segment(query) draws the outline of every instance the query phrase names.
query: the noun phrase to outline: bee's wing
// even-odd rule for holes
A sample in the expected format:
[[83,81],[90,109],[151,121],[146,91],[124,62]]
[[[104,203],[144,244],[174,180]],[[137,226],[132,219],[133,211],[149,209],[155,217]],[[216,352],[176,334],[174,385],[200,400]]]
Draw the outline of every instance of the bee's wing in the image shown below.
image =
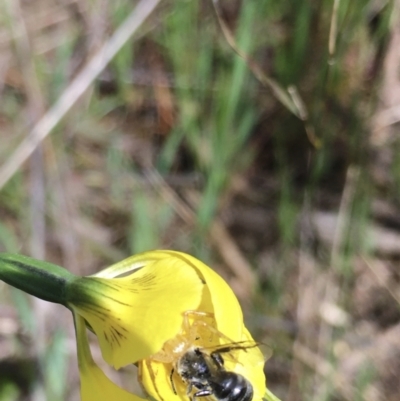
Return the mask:
[[273,346],[265,343],[258,343],[258,345],[261,351],[264,356],[264,361],[266,362],[273,354]]

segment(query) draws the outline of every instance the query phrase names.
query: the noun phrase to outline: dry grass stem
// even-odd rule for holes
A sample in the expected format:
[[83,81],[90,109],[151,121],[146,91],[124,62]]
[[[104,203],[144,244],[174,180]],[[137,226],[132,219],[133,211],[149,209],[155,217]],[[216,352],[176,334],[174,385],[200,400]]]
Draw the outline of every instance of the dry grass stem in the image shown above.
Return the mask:
[[381,276],[378,269],[376,267],[377,263],[382,263],[377,260],[373,261],[366,258],[367,257],[362,257],[363,260],[367,266],[374,275],[381,286],[384,287],[395,301],[396,303],[400,305],[400,297],[393,290],[393,289],[388,286],[386,282]]
[[236,42],[232,33],[223,18],[219,8],[219,0],[213,0],[214,9],[222,32],[228,44],[245,62],[258,81],[265,86],[270,88],[275,97],[290,111],[301,120],[303,120],[308,139],[315,148],[320,148],[321,143],[315,132],[314,128],[308,119],[308,114],[306,110],[305,105],[295,87],[291,86],[286,90],[274,79],[266,75],[262,69],[250,56],[240,49]]
[[[23,83],[26,90],[27,98],[28,102],[27,107],[27,115],[28,125],[31,126],[44,114],[45,106],[45,102],[41,90],[39,81],[34,63],[34,59],[26,25],[22,12],[21,5],[19,0],[7,2],[10,18],[12,22],[11,26],[17,55],[18,63],[22,72]],[[33,152],[30,162],[31,163],[30,176],[30,191],[31,195],[30,200],[31,234],[31,254],[38,259],[45,259],[45,241],[46,233],[45,210],[45,195],[44,172],[43,151],[39,145],[35,152]]]
[[340,0],[334,0],[333,8],[331,18],[330,30],[329,35],[329,53],[331,57],[330,63],[331,61],[332,63],[336,48],[337,35],[338,15],[338,11],[340,3]]
[[256,282],[253,270],[247,259],[243,254],[236,242],[220,219],[215,219],[211,227],[211,231],[210,235],[214,245],[218,250],[225,263],[239,280],[240,284],[236,290],[242,292],[241,297],[244,299],[248,299],[251,294],[255,289],[255,284]]
[[141,0],[132,12],[112,36],[100,49],[71,83],[62,94],[58,100],[42,118],[37,123],[27,137],[17,148],[0,169],[0,189],[5,185],[38,146],[55,127],[88,88],[94,80],[103,70],[121,48],[138,29],[144,22],[161,0]]
[[213,3],[217,18],[223,34],[228,44],[247,64],[249,68],[257,79],[264,85],[270,88],[277,99],[289,110],[295,115],[300,118],[300,114],[288,93],[280,84],[270,77],[268,77],[254,60],[239,48],[234,38],[234,36],[225,22],[219,8],[219,0],[213,0]]
[[[331,253],[330,268],[326,278],[325,293],[321,304],[330,304],[337,305],[340,295],[340,288],[336,278],[337,273],[341,263],[343,245],[350,220],[349,218],[352,204],[353,202],[358,179],[360,172],[357,167],[349,167],[347,173],[346,180],[340,204],[338,217]],[[322,358],[326,357],[329,350],[329,346],[332,342],[333,328],[325,319],[321,319],[318,340],[318,355]],[[328,384],[326,380],[318,385],[319,380],[316,380],[316,390],[313,399],[318,400],[320,396],[326,392]]]

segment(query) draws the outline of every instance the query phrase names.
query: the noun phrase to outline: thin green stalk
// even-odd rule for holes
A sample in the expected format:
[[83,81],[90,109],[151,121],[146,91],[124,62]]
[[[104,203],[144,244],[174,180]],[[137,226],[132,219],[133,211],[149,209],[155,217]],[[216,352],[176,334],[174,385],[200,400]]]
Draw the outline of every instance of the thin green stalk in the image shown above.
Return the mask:
[[66,305],[66,285],[76,277],[62,267],[46,262],[41,261],[21,255],[8,253],[0,253],[0,280],[21,290],[32,295],[47,301]]

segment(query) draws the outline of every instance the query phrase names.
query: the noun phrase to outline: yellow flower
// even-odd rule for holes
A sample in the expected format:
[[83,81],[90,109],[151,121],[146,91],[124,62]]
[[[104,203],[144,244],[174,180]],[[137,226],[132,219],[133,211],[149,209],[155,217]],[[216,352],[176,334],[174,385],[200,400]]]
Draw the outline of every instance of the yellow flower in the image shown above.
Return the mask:
[[[16,254],[0,253],[0,279],[37,297],[66,306],[71,310],[74,316],[76,330],[82,401],[144,401],[140,397],[124,390],[112,382],[93,361],[87,337],[87,327],[96,334],[104,360],[117,369],[134,363],[139,369],[139,379],[148,395],[159,401],[174,401],[204,398],[225,399],[229,393],[234,399],[244,401],[261,401],[266,389],[263,371],[263,355],[244,326],[241,309],[235,295],[223,279],[200,261],[188,255],[172,251],[153,251],[134,256],[112,266],[93,276],[87,277],[78,277],[59,266]],[[265,395],[268,400],[275,400],[267,390]]]
[[[67,305],[73,310],[76,322],[82,385],[82,401],[104,401],[112,398],[125,401],[141,400],[137,396],[130,394],[119,388],[108,379],[94,363],[91,357],[82,320],[86,323],[97,336],[103,357],[106,362],[118,369],[129,364],[137,364],[142,384],[146,392],[155,399],[161,401],[188,400],[187,390],[190,383],[177,373],[178,361],[187,351],[196,348],[209,358],[213,351],[223,358],[225,364],[219,368],[242,375],[252,386],[254,392],[253,401],[261,400],[265,391],[265,378],[263,372],[264,358],[251,336],[244,326],[241,308],[233,292],[223,279],[203,263],[187,254],[171,251],[151,251],[131,257],[93,276],[79,278],[68,284],[66,296]],[[96,397],[91,396],[90,389],[95,386],[98,381],[98,389]],[[123,393],[111,397],[115,390]],[[191,394],[197,392],[195,387]]]

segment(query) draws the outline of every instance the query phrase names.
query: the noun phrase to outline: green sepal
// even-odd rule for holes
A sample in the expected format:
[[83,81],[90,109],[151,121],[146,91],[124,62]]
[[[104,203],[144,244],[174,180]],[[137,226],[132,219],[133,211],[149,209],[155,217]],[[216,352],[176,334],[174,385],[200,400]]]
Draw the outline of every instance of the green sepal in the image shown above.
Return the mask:
[[28,257],[23,255],[7,253],[0,253],[0,279],[9,284],[25,292],[42,299],[51,302],[66,305],[66,287],[68,283],[74,280],[76,276],[60,266]]

